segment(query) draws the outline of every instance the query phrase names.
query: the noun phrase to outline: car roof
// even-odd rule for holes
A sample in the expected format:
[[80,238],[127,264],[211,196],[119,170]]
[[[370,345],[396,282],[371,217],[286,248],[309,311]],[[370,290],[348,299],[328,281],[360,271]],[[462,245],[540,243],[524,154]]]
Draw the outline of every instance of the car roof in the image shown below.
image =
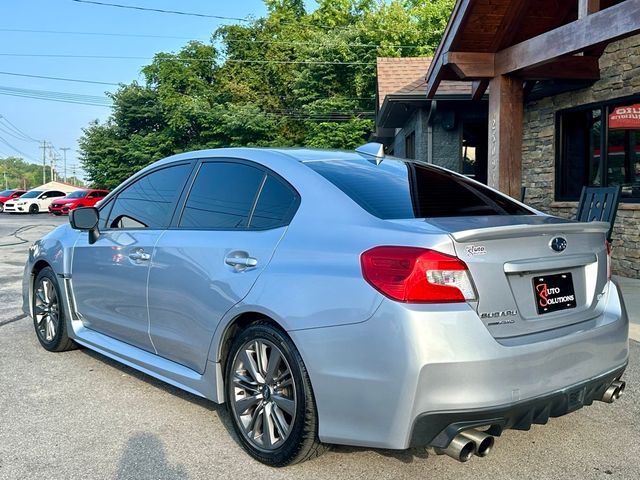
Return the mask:
[[[373,156],[353,151],[332,149],[294,148],[231,147],[227,148],[197,150],[176,154],[154,162],[136,173],[136,177],[158,167],[165,166],[182,161],[218,158],[243,159],[266,165],[269,159],[273,155],[296,164],[313,162],[336,161],[351,161],[374,160]],[[411,163],[417,163],[442,170],[448,169],[415,160],[396,157],[388,155],[381,160],[393,160]]]

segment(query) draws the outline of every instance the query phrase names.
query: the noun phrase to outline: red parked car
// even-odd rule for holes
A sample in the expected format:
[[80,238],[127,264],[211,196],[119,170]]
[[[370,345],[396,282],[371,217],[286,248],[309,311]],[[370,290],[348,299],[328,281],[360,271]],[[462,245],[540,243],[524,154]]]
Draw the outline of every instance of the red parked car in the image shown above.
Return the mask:
[[83,189],[71,193],[62,198],[56,199],[49,205],[49,212],[50,212],[56,215],[68,214],[70,210],[80,207],[94,206],[99,201],[107,195],[110,191],[106,190],[90,189]]
[[8,190],[0,191],[0,213],[4,211],[4,204],[8,201],[17,198],[26,193],[26,190],[20,189],[10,189]]

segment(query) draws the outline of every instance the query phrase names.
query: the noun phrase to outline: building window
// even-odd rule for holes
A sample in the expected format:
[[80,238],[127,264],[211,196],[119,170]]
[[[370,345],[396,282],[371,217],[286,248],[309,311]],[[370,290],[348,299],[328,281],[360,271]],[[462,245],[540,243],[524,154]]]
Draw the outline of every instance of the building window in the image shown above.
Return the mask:
[[409,159],[414,159],[416,158],[415,151],[415,131],[413,131],[405,137],[405,157]]
[[557,151],[559,156],[556,169],[556,199],[561,200],[578,200],[583,186],[621,186],[621,201],[632,202],[640,202],[640,98],[617,101],[559,112],[557,125],[559,126]]

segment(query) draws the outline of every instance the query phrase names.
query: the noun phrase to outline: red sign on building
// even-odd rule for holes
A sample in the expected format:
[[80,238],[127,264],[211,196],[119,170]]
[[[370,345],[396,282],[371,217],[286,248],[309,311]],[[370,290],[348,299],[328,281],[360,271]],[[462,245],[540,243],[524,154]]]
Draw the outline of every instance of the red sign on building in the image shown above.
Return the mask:
[[634,105],[616,107],[613,112],[609,116],[609,129],[640,129],[640,104],[636,104]]

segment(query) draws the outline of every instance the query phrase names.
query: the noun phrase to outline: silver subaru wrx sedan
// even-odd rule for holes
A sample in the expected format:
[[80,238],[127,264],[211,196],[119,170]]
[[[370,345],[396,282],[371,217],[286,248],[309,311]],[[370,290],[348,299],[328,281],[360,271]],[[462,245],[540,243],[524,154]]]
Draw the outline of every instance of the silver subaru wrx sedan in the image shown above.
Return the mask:
[[607,224],[574,222],[545,215],[464,176],[424,163],[385,156],[377,145],[367,145],[354,152],[242,148],[198,151],[173,156],[148,166],[118,187],[98,207],[73,210],[69,224],[58,228],[31,246],[24,277],[24,309],[33,319],[37,337],[45,349],[58,352],[81,345],[211,401],[227,404],[240,443],[255,459],[273,466],[289,465],[321,454],[324,444],[344,444],[395,449],[424,446],[462,461],[489,454],[496,437],[507,427],[524,430],[597,401],[614,402],[625,388],[621,377],[628,361],[628,319],[618,287],[610,280]]

